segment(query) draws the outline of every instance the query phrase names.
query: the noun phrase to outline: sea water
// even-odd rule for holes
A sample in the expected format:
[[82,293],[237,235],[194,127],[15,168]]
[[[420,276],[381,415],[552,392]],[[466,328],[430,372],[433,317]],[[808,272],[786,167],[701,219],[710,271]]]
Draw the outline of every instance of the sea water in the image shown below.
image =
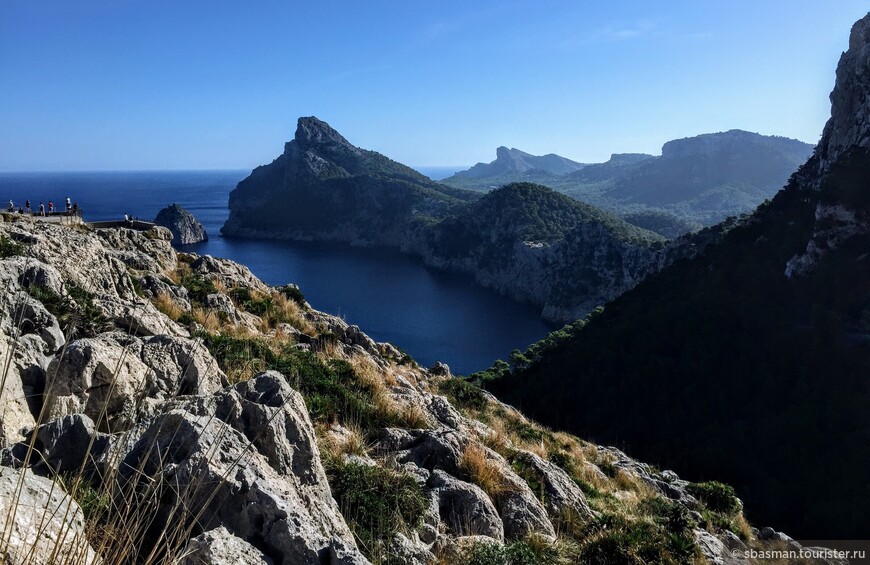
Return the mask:
[[348,245],[244,240],[220,237],[220,230],[228,215],[228,193],[250,172],[246,170],[213,171],[72,172],[60,173],[0,173],[0,201],[4,210],[11,198],[17,207],[29,199],[33,207],[52,200],[58,209],[62,208],[67,197],[80,205],[86,221],[122,219],[125,213],[150,222],[161,208],[175,201],[191,212],[205,225],[210,241],[182,248],[187,251],[227,258],[247,265],[259,278],[272,285],[296,283],[314,308],[343,317],[348,323],[355,324],[377,341],[389,341],[410,354],[425,367],[442,360],[458,374],[466,374],[489,367],[496,358],[506,358],[513,349],[523,349],[553,329],[540,320],[538,308],[517,303],[474,284],[469,277],[426,268],[420,260],[394,250],[355,248]]

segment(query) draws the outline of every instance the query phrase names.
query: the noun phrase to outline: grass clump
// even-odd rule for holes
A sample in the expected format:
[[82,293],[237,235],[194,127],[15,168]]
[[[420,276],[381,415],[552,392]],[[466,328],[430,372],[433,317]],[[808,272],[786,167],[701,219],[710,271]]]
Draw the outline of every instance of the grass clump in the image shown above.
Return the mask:
[[333,461],[327,464],[327,474],[331,490],[361,549],[374,563],[387,561],[386,546],[396,532],[416,529],[421,524],[428,502],[423,490],[411,476],[380,467],[357,464],[343,464]]
[[284,291],[285,286],[275,292],[263,292],[252,290],[247,287],[237,287],[228,291],[228,295],[232,298],[237,307],[259,317],[263,320],[263,331],[267,332],[281,323],[287,323],[308,334],[312,334],[316,331],[313,325],[304,317],[304,306],[289,296]]
[[544,543],[533,537],[526,540],[519,540],[503,546],[491,543],[479,543],[472,546],[461,558],[461,563],[468,565],[558,565],[572,563],[569,555],[565,555],[556,544]]
[[493,499],[507,491],[510,487],[500,469],[496,461],[490,459],[485,448],[481,444],[471,443],[463,451],[460,461],[460,469],[469,479],[473,483],[477,485]]
[[183,309],[178,304],[167,292],[160,292],[153,298],[152,302],[159,311],[174,321],[179,321],[185,313]]

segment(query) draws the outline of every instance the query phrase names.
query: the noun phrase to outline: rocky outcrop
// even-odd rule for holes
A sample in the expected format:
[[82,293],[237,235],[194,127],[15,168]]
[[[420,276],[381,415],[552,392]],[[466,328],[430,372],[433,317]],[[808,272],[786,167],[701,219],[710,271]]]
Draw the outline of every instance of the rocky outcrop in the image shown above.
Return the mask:
[[[321,462],[313,428],[302,399],[279,373],[266,373],[212,396],[199,396],[173,403],[159,416],[140,425],[134,435],[138,437],[121,459],[119,479],[124,490],[134,489],[149,477],[189,486],[176,496],[163,501],[156,509],[157,515],[191,521],[206,529],[222,526],[244,540],[258,540],[262,551],[277,562],[315,565],[324,562],[348,564],[368,562],[356,549],[354,540],[331,495]],[[191,510],[178,508],[181,501]],[[341,557],[328,562],[330,555]]]
[[223,525],[199,535],[191,539],[186,550],[187,555],[183,561],[182,565],[235,565],[243,563],[253,565],[272,565],[274,562],[253,546],[242,539],[232,535]]
[[220,232],[228,236],[270,239],[321,240],[343,241],[363,245],[399,245],[410,228],[420,221],[442,216],[462,201],[477,198],[476,194],[447,187],[434,182],[410,168],[395,162],[378,153],[355,147],[326,123],[314,117],[299,118],[294,139],[286,144],[282,155],[270,164],[257,168],[231,192],[229,200],[230,216]]
[[169,336],[155,336],[142,339],[123,333],[115,332],[71,342],[49,365],[48,373],[52,375],[52,381],[46,393],[46,415],[51,418],[80,412],[99,422],[102,431],[115,431],[127,429],[135,423],[141,415],[151,413],[156,402],[182,394],[205,394],[217,391],[226,383],[226,378],[209,352],[197,341]]
[[[849,183],[849,176],[856,177],[864,171],[855,170],[870,154],[870,45],[870,14],[854,24],[851,31],[848,50],[841,55],[837,68],[835,85],[830,95],[831,113],[813,157],[801,170],[799,174],[804,186],[821,191],[820,200],[816,207],[813,235],[807,243],[805,251],[791,258],[785,266],[785,275],[790,278],[804,276],[811,272],[823,257],[856,236],[870,233],[870,212],[861,199],[856,199],[854,194],[842,194],[841,185]],[[852,189],[856,192],[864,190],[863,185]]]
[[174,203],[160,210],[155,218],[154,223],[169,229],[172,233],[173,239],[173,243],[180,246],[203,242],[208,240],[208,236],[205,229],[199,221],[188,211],[178,204]]

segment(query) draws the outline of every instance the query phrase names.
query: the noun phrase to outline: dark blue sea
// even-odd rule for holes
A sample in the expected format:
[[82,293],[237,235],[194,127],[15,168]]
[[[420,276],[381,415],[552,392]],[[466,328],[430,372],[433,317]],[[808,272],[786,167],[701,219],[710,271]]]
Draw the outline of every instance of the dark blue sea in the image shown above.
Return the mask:
[[[539,320],[537,308],[517,303],[475,285],[466,277],[425,268],[419,260],[392,250],[354,248],[346,245],[238,240],[221,237],[219,231],[227,216],[228,195],[238,181],[250,174],[247,170],[213,171],[81,172],[49,173],[0,173],[0,201],[4,208],[11,198],[17,205],[29,198],[33,206],[51,200],[59,207],[67,196],[79,204],[87,221],[121,219],[125,213],[150,221],[162,207],[175,201],[192,212],[205,226],[211,240],[187,247],[183,250],[232,259],[249,266],[256,275],[269,284],[297,283],[314,308],[340,316],[358,326],[378,341],[389,341],[409,353],[426,367],[440,360],[449,364],[455,373],[466,374],[489,367],[496,358],[506,358],[514,348],[524,348],[553,329]],[[454,172],[446,168],[420,169],[434,178],[443,178]]]

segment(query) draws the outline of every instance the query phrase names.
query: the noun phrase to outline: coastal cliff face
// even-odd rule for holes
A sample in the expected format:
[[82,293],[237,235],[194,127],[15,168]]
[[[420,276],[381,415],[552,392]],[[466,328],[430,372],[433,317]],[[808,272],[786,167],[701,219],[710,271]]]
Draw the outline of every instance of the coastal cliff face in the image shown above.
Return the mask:
[[664,238],[542,186],[520,182],[483,194],[443,186],[379,154],[353,146],[332,128],[316,118],[300,118],[295,139],[286,145],[284,154],[271,164],[254,170],[230,195],[230,216],[222,230],[223,235],[267,239],[341,241],[356,245],[376,245],[392,247],[419,256],[428,266],[468,274],[478,283],[513,298],[539,306],[545,319],[559,324],[574,320],[637,284],[644,277],[684,254],[688,246],[683,242],[664,245]]
[[[59,556],[71,562],[122,563],[152,556],[153,562],[216,563],[460,563],[522,554],[526,563],[571,563],[605,558],[689,562],[703,556],[717,563],[737,550],[795,543],[773,529],[751,530],[731,488],[717,483],[692,483],[629,458],[620,451],[547,430],[439,364],[426,371],[388,343],[376,343],[358,328],[309,306],[296,286],[268,287],[242,265],[212,257],[175,253],[167,229],[86,231],[17,221],[0,224],[0,360],[5,361],[1,412],[0,491],[24,484],[23,502],[15,507],[5,495],[0,503],[20,526],[1,548],[10,564]],[[25,525],[48,515],[40,537]]]

